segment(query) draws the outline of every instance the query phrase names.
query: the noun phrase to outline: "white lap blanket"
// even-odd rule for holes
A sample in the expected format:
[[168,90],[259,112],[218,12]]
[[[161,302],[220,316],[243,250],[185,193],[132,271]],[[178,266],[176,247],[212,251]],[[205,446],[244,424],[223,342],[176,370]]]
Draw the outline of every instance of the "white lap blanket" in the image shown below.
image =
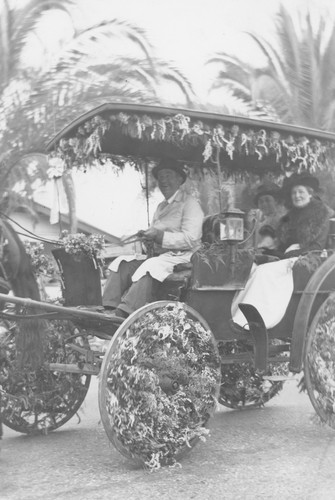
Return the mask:
[[[194,252],[192,251],[171,251],[162,254],[156,257],[153,257],[145,260],[135,272],[132,277],[132,281],[135,282],[148,273],[155,279],[161,282],[164,281],[169,274],[173,273],[173,269],[176,264],[189,262]],[[135,259],[139,260],[139,256],[124,255],[117,258],[110,264],[109,269],[117,273],[120,263],[123,261],[130,261]]]
[[123,255],[119,256],[116,258],[109,264],[108,269],[114,272],[117,272],[122,261],[131,262],[129,261],[136,260],[144,260],[148,257],[147,256],[143,254],[135,254],[131,255],[127,254],[128,255]]
[[262,317],[267,328],[272,328],[280,322],[285,313],[293,292],[293,274],[292,269],[294,264],[298,257],[291,258],[265,264],[258,266],[254,265],[247,283],[244,289],[238,292],[234,298],[231,310],[233,321],[243,327],[246,327],[246,319],[238,307],[238,303],[245,303],[250,304],[257,308]]

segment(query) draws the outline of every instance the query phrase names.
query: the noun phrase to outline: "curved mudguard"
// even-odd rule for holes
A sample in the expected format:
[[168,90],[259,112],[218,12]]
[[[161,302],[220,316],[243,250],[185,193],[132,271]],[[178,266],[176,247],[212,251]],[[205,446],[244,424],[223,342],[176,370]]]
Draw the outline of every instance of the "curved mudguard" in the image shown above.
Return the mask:
[[299,373],[302,369],[306,337],[308,330],[312,308],[317,295],[320,291],[331,292],[331,286],[335,292],[335,279],[334,283],[327,287],[330,290],[326,290],[323,286],[334,270],[335,272],[335,254],[333,254],[314,272],[303,292],[296,312],[293,326],[291,347],[291,351],[289,368],[291,372]]
[[240,303],[239,308],[246,318],[249,326],[250,332],[253,338],[254,342],[254,366],[255,370],[259,370],[266,373],[267,372],[268,352],[268,335],[267,330],[262,317],[258,311],[257,308],[250,304]]

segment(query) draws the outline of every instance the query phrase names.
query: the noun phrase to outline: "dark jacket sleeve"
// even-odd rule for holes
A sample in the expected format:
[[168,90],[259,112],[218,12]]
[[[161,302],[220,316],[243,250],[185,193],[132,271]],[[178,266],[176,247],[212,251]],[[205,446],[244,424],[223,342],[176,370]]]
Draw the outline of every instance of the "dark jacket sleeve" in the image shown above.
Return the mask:
[[314,216],[307,222],[306,227],[302,226],[298,228],[298,237],[299,243],[301,247],[301,253],[303,253],[315,250],[323,250],[326,246],[329,230],[329,218],[328,211],[324,205],[319,213],[314,214]]

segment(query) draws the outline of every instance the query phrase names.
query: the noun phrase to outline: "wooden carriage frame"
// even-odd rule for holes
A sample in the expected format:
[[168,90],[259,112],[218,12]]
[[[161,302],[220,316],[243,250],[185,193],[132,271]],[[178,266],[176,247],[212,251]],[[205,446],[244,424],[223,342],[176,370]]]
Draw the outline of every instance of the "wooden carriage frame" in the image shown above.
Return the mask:
[[[39,317],[48,320],[70,320],[84,330],[76,333],[77,338],[84,338],[84,345],[70,344],[77,356],[69,364],[65,355],[62,363],[46,360],[44,369],[54,373],[69,373],[76,377],[84,376],[82,395],[73,402],[71,409],[60,417],[38,427],[26,422],[20,427],[19,419],[12,421],[5,414],[4,423],[22,432],[47,432],[61,426],[77,411],[87,392],[90,375],[101,374],[99,397],[100,410],[107,435],[119,450],[127,455],[127,451],[117,442],[112,424],[106,410],[106,397],[107,371],[117,347],[117,338],[123,338],[133,323],[152,311],[156,313],[170,306],[171,298],[184,304],[185,311],[198,321],[202,327],[212,332],[214,344],[219,347],[222,367],[253,365],[253,375],[258,377],[258,398],[250,398],[240,395],[232,399],[221,389],[220,402],[231,408],[243,408],[263,405],[281,389],[283,383],[288,377],[287,373],[273,374],[269,367],[284,365],[293,373],[299,373],[305,368],[305,380],[312,403],[322,420],[335,429],[335,405],[329,390],[325,395],[318,379],[317,384],[321,397],[315,395],[315,358],[316,337],[322,335],[322,323],[325,317],[331,322],[331,312],[335,299],[335,255],[332,250],[333,238],[331,234],[331,243],[316,271],[306,277],[306,273],[296,279],[297,285],[288,308],[288,313],[279,325],[268,331],[258,311],[247,303],[240,306],[249,326],[249,334],[233,332],[229,326],[231,301],[236,290],[244,286],[242,282],[237,285],[227,253],[225,266],[230,278],[218,284],[198,278],[204,272],[201,259],[193,259],[193,268],[175,273],[168,278],[161,294],[161,301],[145,306],[124,321],[109,317],[99,309],[99,298],[85,304],[73,303],[62,306],[0,294],[0,302],[39,312]],[[148,176],[150,167],[165,156],[170,156],[199,171],[204,168],[216,174],[220,191],[224,178],[239,178],[250,172],[261,177],[269,173],[282,177],[293,164],[304,170],[315,171],[334,168],[335,134],[282,124],[203,112],[131,104],[107,103],[92,110],[76,119],[56,135],[46,147],[50,156],[60,158],[68,168],[84,165],[94,161],[106,162],[110,160],[121,168],[126,161],[131,162]],[[104,339],[109,339],[117,332],[105,354],[90,350],[85,339],[90,332]],[[15,321],[19,316],[7,311],[1,314],[4,321]],[[270,390],[260,391],[261,383],[265,379],[271,384]],[[17,407],[22,409],[22,400],[16,395]]]

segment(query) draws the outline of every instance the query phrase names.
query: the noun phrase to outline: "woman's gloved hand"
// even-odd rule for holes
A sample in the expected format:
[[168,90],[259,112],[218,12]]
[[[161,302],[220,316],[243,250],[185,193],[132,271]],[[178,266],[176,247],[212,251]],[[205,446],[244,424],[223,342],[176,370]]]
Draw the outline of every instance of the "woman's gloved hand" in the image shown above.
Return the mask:
[[260,253],[255,255],[254,260],[257,265],[273,262],[280,260],[279,257],[272,255],[264,254]]

